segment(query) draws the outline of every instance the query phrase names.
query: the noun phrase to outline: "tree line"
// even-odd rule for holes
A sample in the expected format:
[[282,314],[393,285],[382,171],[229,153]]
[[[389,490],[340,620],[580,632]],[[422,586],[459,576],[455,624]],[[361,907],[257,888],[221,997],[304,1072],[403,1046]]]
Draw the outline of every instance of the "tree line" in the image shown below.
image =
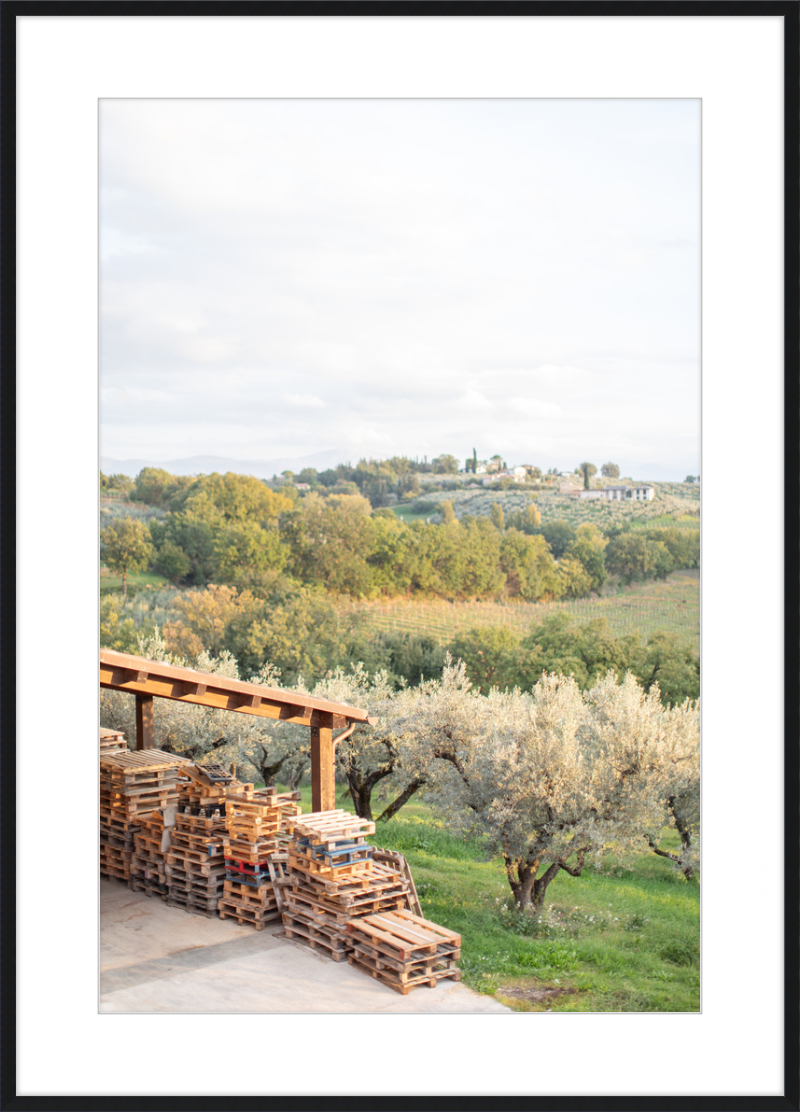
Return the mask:
[[[173,476],[156,468],[143,469],[128,494],[131,500],[159,509],[160,516],[147,523],[122,516],[101,532],[101,556],[106,566],[122,575],[124,595],[129,573],[149,568],[177,585],[200,588],[217,583],[264,598],[290,584],[355,598],[394,596],[443,598],[449,600],[517,597],[536,602],[585,597],[601,589],[610,573],[627,582],[666,576],[675,569],[700,566],[699,531],[674,528],[624,530],[606,534],[587,522],[574,529],[565,520],[543,523],[534,503],[504,520],[502,505],[496,503],[491,518],[455,517],[451,502],[443,503],[441,524],[406,523],[387,507],[375,509],[362,493],[311,492],[300,498],[296,486],[276,491],[254,477],[230,474],[193,477]],[[109,479],[101,475],[106,491],[115,489]]]

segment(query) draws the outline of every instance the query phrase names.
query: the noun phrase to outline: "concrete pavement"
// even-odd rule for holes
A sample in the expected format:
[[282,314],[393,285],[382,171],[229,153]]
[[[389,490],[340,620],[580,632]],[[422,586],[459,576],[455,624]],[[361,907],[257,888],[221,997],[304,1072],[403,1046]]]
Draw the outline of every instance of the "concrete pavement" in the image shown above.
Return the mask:
[[101,879],[100,1013],[440,1013],[509,1013],[509,1008],[452,980],[440,980],[433,989],[421,985],[403,996],[346,963],[336,963],[301,944],[278,935],[282,928],[279,922],[259,932],[230,920],[210,919],[167,906],[164,901],[130,890],[120,881]]

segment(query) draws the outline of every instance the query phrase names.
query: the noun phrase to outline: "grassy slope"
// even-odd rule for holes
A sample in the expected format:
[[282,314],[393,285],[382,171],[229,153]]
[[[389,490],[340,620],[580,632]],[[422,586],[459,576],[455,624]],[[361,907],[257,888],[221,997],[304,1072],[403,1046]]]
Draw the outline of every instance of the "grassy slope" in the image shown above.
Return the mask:
[[395,514],[406,524],[412,524],[416,522],[425,522],[431,515],[438,511],[416,512],[413,508],[413,503],[405,505],[396,505],[392,507]]
[[[128,593],[135,593],[136,589],[146,586],[151,586],[159,588],[167,588],[172,586],[171,582],[162,576],[151,572],[128,574]],[[100,595],[122,591],[122,576],[112,574],[101,568],[100,579]]]
[[[600,872],[588,868],[579,879],[563,873],[548,887],[547,912],[535,922],[509,908],[510,892],[500,860],[484,861],[480,845],[451,835],[422,802],[412,801],[388,824],[380,824],[372,841],[380,847],[399,850],[409,861],[426,918],[462,933],[461,967],[465,984],[481,992],[490,994],[517,1010],[613,1012],[645,1011],[692,1012],[700,1009],[700,884],[686,882],[663,860],[651,854],[642,855],[629,872],[608,861]],[[504,990],[523,993],[544,988],[571,991],[543,1001],[505,994]],[[354,810],[345,789],[337,785],[337,807]],[[310,787],[303,787],[303,810],[311,810]]]

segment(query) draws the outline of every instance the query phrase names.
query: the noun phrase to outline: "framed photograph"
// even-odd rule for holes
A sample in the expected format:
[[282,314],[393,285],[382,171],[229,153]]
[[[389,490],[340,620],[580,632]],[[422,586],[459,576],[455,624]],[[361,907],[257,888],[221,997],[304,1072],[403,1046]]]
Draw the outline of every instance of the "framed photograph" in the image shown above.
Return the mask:
[[[797,96],[798,10],[790,3],[744,3],[734,10],[702,4],[561,5],[229,4],[48,4],[11,0],[2,8],[4,116],[16,103],[17,631],[16,768],[5,750],[4,803],[17,820],[16,898],[5,886],[5,926],[16,912],[16,1012],[6,1003],[3,1108],[168,1108],[421,1108],[798,1109],[798,1073],[789,1066],[797,1036],[797,951],[797,837],[796,756],[785,738],[797,715],[785,709],[785,667],[796,658],[796,594],[783,520],[797,476]],[[476,105],[478,158],[449,169],[496,193],[496,225],[475,236],[515,238],[514,211],[492,166],[492,142],[504,127],[542,127],[554,158],[560,133],[594,127],[591,173],[612,215],[638,204],[642,219],[687,250],[669,207],[664,149],[685,125],[696,130],[703,193],[697,289],[664,288],[664,315],[686,312],[686,329],[701,328],[701,380],[664,343],[655,317],[630,339],[630,392],[636,394],[636,350],[650,358],[648,395],[665,415],[701,408],[701,459],[690,442],[672,457],[702,478],[702,637],[703,841],[701,1001],[700,1012],[319,1015],[282,1013],[102,1014],[98,1009],[98,905],[96,864],[98,575],[97,470],[102,455],[101,412],[130,428],[145,401],[175,430],[182,420],[154,377],[126,385],[123,360],[102,396],[101,356],[124,347],[133,378],[161,326],[155,278],[142,309],[99,338],[99,223],[102,126],[113,119],[114,164],[148,177],[147,157],[168,155],[169,144],[145,143],[144,133],[195,128],[195,149],[203,148],[202,104],[224,129],[240,126],[233,105],[275,106],[275,134],[297,145],[331,114],[390,114],[400,143],[419,138],[419,158],[440,174],[432,115],[465,129],[464,105]],[[576,352],[583,320],[597,324],[615,260],[592,252],[588,207],[575,202],[569,228],[567,204],[550,214],[563,235],[582,239],[580,272],[557,277],[574,288]],[[624,111],[653,157],[652,198],[627,196],[604,166],[627,157],[602,131],[610,107]],[[281,458],[303,434],[303,417],[326,401],[286,347],[287,384],[280,394]],[[463,294],[452,256],[440,275],[454,332],[464,322],[455,361],[482,347],[480,321],[451,307]],[[220,417],[198,410],[198,419],[237,424],[245,387],[226,405],[224,371],[214,361],[181,379],[185,406],[219,373]],[[501,256],[492,324],[502,334],[502,309],[537,242],[522,232],[516,250]],[[352,402],[358,381],[347,351],[315,338],[307,315],[305,357],[321,358]],[[428,384],[439,406],[477,407],[502,425],[483,390],[457,388],[434,360]],[[440,178],[433,209],[421,203],[407,236],[440,236],[441,258],[448,259],[447,179]],[[203,184],[206,197],[239,187],[222,147]],[[424,331],[398,343],[397,377],[430,356]],[[497,340],[508,374],[497,389],[515,401],[512,325]],[[167,323],[185,356],[197,332],[189,308]],[[50,855],[59,845],[45,901],[31,855]],[[323,263],[300,208],[297,217],[310,264]],[[546,423],[555,401],[543,391],[529,417]],[[258,172],[253,188],[291,189],[295,183]],[[5,195],[4,279],[14,278]],[[387,330],[400,320],[394,305],[375,310]],[[348,148],[334,153],[347,196]],[[619,257],[645,249],[619,232]],[[589,429],[592,414],[576,402],[576,428]],[[376,167],[374,191],[391,193],[392,183]],[[226,1066],[230,1046],[254,1070]],[[508,164],[534,179],[531,156]],[[129,254],[151,250],[133,236],[122,245]],[[15,1089],[9,1031],[17,1018]],[[553,227],[545,212],[537,234],[543,246]],[[207,454],[226,456],[235,431]],[[552,363],[567,364],[567,353],[554,345]],[[229,296],[247,295],[240,274]],[[400,188],[396,208],[413,215]],[[361,212],[371,193],[358,183]],[[320,271],[320,284],[345,280]]]

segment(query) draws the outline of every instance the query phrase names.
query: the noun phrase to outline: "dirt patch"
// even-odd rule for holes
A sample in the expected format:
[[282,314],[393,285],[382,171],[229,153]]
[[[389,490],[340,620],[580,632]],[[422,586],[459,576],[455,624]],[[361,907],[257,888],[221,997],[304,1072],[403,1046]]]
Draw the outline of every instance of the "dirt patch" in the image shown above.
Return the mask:
[[544,988],[532,987],[528,988],[515,986],[497,989],[496,996],[523,1000],[530,1003],[538,1003],[548,1001],[558,996],[577,993],[577,988]]

